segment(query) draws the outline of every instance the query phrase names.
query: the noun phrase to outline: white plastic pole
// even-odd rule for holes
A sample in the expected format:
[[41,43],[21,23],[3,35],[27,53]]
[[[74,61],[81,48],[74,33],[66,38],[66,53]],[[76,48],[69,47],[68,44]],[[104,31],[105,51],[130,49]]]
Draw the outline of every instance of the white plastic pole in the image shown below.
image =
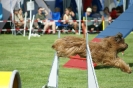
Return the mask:
[[99,88],[96,76],[93,63],[91,55],[90,50],[88,43],[89,43],[88,37],[88,33],[86,33],[86,48],[87,60],[87,64],[88,78],[88,88]]
[[81,32],[81,0],[78,0],[78,8],[79,20],[79,36]]
[[28,39],[30,40],[32,28],[32,26],[34,22],[35,15],[33,15],[33,18],[31,24],[30,23],[29,35]]
[[23,35],[25,38],[25,34],[27,22],[27,12],[25,13],[24,24],[24,31]]
[[[49,76],[47,85],[46,85],[41,88],[50,88],[48,87],[53,88],[58,88],[58,83],[59,69],[59,59],[57,55],[57,53],[55,53],[55,55],[52,66],[51,71]],[[60,29],[58,32],[58,38],[60,38]]]
[[125,13],[126,5],[126,0],[123,0],[123,10]]
[[[31,25],[32,17],[32,10],[30,8],[30,31],[32,29]],[[29,35],[29,39],[30,41],[31,34],[30,32]],[[29,1],[32,2],[32,0]]]
[[[87,12],[85,13],[86,21],[86,33],[88,33],[88,29],[87,20],[88,22],[87,16]],[[86,35],[86,34],[85,33],[85,35]]]
[[60,30],[58,30],[58,38],[60,38]]
[[[30,10],[30,23],[31,25],[32,15],[32,10]],[[32,0],[29,1],[32,2]]]
[[59,69],[58,62],[59,64],[58,60],[58,57],[56,53],[55,54],[55,55],[52,67],[49,77],[47,87],[58,88],[58,67]]
[[86,17],[86,48],[87,60],[87,64],[88,78],[88,88],[99,88],[97,80],[95,73],[94,67],[91,55],[89,45],[88,46],[89,43],[88,34],[88,30],[87,26],[88,28],[87,24],[88,20],[87,19],[87,11],[85,15]]
[[14,16],[13,9],[12,0],[10,0],[10,6],[12,18],[11,20],[13,21],[13,27],[12,34],[16,35],[15,26],[14,20]]

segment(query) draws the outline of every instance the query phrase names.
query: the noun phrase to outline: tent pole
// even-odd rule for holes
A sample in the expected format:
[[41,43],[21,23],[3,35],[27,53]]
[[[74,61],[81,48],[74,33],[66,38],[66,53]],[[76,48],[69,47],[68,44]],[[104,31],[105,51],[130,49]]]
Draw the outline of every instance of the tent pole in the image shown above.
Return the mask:
[[126,0],[123,0],[123,10],[125,13],[126,4]]
[[[30,24],[31,26],[32,14],[32,10],[30,10]],[[32,0],[29,1],[32,2]]]
[[[12,18],[11,16],[11,21],[14,21],[15,19],[14,16],[13,8],[14,9],[12,5],[12,0],[10,0],[10,6],[11,14]],[[13,28],[12,33],[12,35],[16,35],[15,27],[15,23],[13,22],[13,24],[11,24],[12,28]]]

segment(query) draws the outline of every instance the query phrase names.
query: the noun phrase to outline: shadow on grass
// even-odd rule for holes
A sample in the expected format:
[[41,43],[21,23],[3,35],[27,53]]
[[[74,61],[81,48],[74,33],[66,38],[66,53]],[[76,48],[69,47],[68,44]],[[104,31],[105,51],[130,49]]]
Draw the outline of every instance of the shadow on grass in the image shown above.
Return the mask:
[[[115,68],[111,66],[107,66],[99,65],[100,66],[96,66],[95,69],[99,70],[100,69],[106,69]],[[130,67],[133,67],[133,63],[128,63]]]
[[114,68],[110,66],[106,66],[98,65],[100,66],[97,66],[94,68],[98,70],[99,69],[107,69]]
[[133,67],[133,63],[128,63],[130,67]]

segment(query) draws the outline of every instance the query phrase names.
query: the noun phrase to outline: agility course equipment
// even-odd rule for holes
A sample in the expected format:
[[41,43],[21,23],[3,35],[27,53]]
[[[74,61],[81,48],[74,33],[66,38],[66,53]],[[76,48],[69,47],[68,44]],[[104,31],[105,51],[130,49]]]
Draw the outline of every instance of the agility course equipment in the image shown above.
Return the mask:
[[[86,44],[86,48],[87,60],[87,64],[88,78],[88,88],[99,88],[96,76],[94,69],[94,67],[92,61],[91,55],[88,43],[88,34],[87,32]],[[45,85],[41,87],[43,88],[58,88],[58,83],[59,69],[59,56],[58,58],[57,53],[55,53],[55,54],[52,67],[51,70],[48,80],[48,83]],[[60,38],[60,30],[58,33],[58,37]]]
[[0,88],[21,88],[21,81],[19,73],[17,70],[12,71],[14,72],[8,71],[0,71]]
[[30,40],[32,28],[32,26],[34,22],[35,15],[33,15],[33,19],[29,22],[31,22],[30,26],[29,35],[28,39]]
[[[63,65],[63,67],[68,68],[75,68],[83,70],[87,70],[87,59],[85,58],[83,58],[78,55],[74,56],[70,56],[69,58],[71,59]],[[93,66],[96,67],[98,65],[95,63],[93,63]]]
[[85,35],[87,35],[86,38],[86,47],[87,61],[87,66],[88,70],[87,68],[88,74],[88,88],[99,88],[98,82],[97,79],[94,68],[92,59],[89,46],[88,43],[89,42],[88,37],[88,33]]
[[[55,54],[52,66],[50,74],[48,79],[48,83],[45,85],[41,87],[43,88],[58,88],[58,82],[59,68],[59,56],[58,58],[56,51]],[[58,31],[58,38],[60,38],[60,31]]]
[[132,25],[133,21],[133,12],[132,8],[133,10],[133,5],[131,6],[123,13],[113,22],[108,26],[106,27],[104,31],[103,31],[97,36],[95,37],[98,38],[103,38],[107,36],[113,36],[119,32],[121,32],[122,33],[124,38],[133,30],[133,23]]
[[[65,66],[63,67],[70,68],[76,68],[84,70],[88,69],[87,68],[87,58],[82,58],[78,55],[74,56],[71,56],[69,61],[63,65]],[[87,39],[86,34],[89,35],[86,33],[85,32],[85,30],[83,30],[84,32],[83,37],[86,37]],[[85,20],[84,20],[86,23],[87,25],[88,21],[87,19]],[[93,63],[94,68],[97,64],[95,63]],[[89,28],[87,26],[86,24],[86,29],[87,28]],[[86,17],[87,18],[87,15],[85,15]],[[87,29],[86,30],[87,33]]]

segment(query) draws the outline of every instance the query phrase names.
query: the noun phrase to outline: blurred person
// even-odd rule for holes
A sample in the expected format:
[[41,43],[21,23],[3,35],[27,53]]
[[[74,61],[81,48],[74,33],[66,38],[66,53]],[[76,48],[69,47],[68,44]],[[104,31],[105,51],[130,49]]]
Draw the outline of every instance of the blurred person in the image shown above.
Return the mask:
[[94,18],[101,19],[101,15],[98,10],[96,5],[93,5],[92,8],[92,12],[90,16]]
[[95,22],[95,26],[97,26],[97,28],[100,32],[102,29],[102,22],[96,20],[102,20],[102,16],[98,10],[97,5],[93,5],[92,8],[92,12],[90,16],[94,18]]
[[35,17],[36,19],[36,20],[40,21],[44,20],[47,22],[43,22],[44,26],[44,30],[43,33],[45,33],[45,32],[48,28],[48,27],[52,26],[52,33],[55,34],[56,30],[55,29],[56,25],[55,27],[55,22],[54,21],[50,22],[52,21],[48,22],[47,21],[48,19],[45,17],[48,15],[48,11],[44,8],[40,7],[38,8],[38,12]]
[[76,22],[72,22],[74,21],[70,22],[69,20],[73,20],[72,16],[76,15],[69,9],[71,8],[66,8],[65,11],[65,13],[63,17],[63,20],[65,20],[64,24],[69,24],[69,25],[74,27],[75,33],[78,34],[78,29],[77,31],[78,25],[78,23]]
[[60,12],[60,8],[59,7],[55,7],[55,12]]
[[72,9],[71,7],[68,7],[70,11],[70,14],[73,20],[77,20],[76,15]]
[[18,18],[20,17],[19,13],[20,15],[19,10],[20,9],[16,8],[14,10],[14,15],[15,27],[20,28],[22,28],[24,26],[24,22],[22,18]]
[[105,22],[106,21],[108,21],[109,25],[112,21],[112,17],[110,16],[110,12],[108,7],[105,7],[103,11],[100,11],[101,16],[104,17]]
[[110,16],[113,18],[111,19],[115,19],[121,14],[120,7],[116,7],[118,8],[112,8],[112,10],[110,14]]
[[[92,32],[95,30],[96,30],[96,28],[94,22],[91,21],[92,20],[95,18],[91,17],[91,14],[92,10],[89,6],[86,10],[86,12],[87,18],[84,19],[89,20],[90,20],[88,23],[87,21],[87,25],[86,22],[83,22],[81,25],[83,30],[84,36],[85,39],[86,35],[84,34],[86,34],[88,30]],[[86,29],[86,24],[87,26],[89,28]]]
[[107,7],[105,7],[103,11],[100,11],[101,16],[105,17],[104,18],[104,19],[108,19],[110,16],[109,8]]
[[[20,22],[24,25],[24,17],[22,9],[20,8],[18,11],[18,17]],[[30,28],[30,24],[27,20],[26,25],[27,26],[25,27]]]
[[[23,23],[24,26],[24,17],[22,9],[20,8],[18,11],[18,17],[20,22]],[[29,28],[30,28],[30,22],[28,21],[26,21],[26,27]],[[38,25],[34,24],[32,25],[36,28],[39,28]]]

